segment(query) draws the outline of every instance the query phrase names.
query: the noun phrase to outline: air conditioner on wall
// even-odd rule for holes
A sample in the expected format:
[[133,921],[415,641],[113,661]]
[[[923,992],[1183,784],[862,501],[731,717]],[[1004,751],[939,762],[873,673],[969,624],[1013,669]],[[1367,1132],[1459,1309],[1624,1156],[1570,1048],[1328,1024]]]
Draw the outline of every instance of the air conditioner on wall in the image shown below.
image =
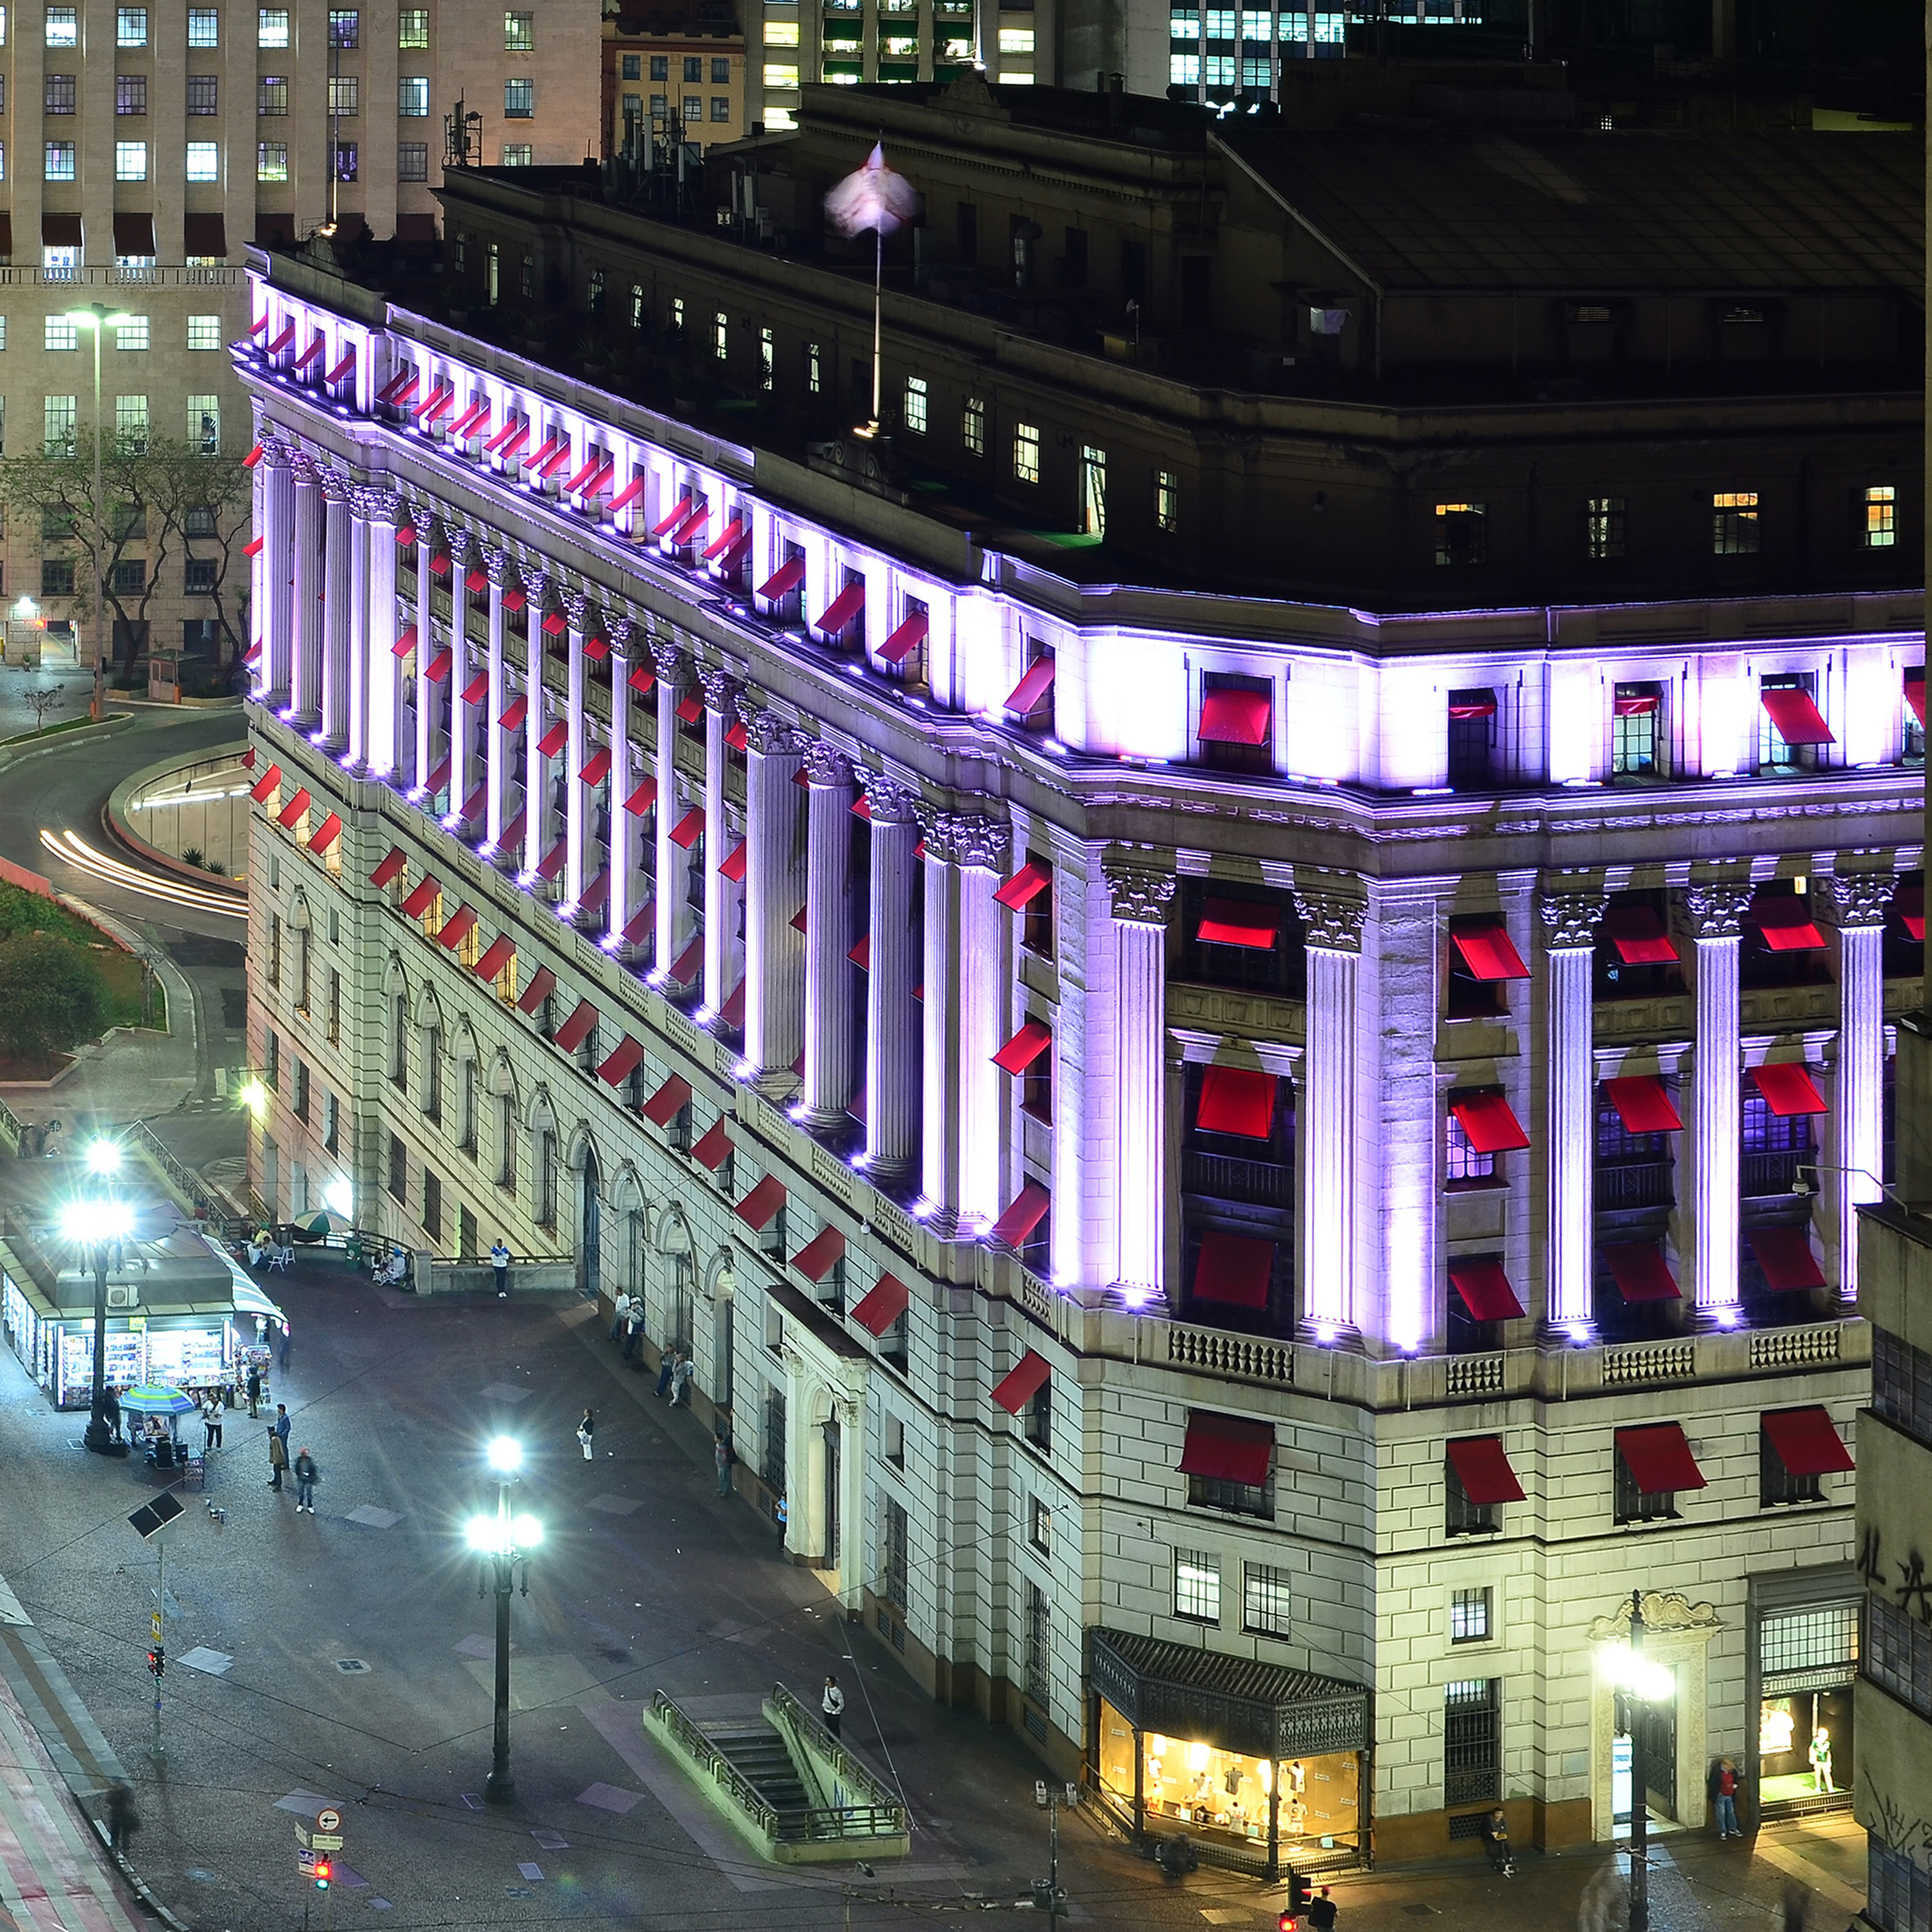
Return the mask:
[[106,1292],[106,1305],[110,1309],[133,1309],[139,1305],[140,1290],[138,1284],[109,1284]]

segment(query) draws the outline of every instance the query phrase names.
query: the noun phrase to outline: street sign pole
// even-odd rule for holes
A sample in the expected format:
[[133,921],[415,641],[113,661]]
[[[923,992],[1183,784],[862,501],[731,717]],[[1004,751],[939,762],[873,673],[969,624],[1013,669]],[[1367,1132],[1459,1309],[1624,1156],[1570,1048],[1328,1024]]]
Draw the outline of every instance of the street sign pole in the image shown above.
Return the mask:
[[[157,1648],[158,1661],[165,1658],[164,1626],[165,1608],[165,1537],[158,1532],[154,1538],[158,1560],[156,1604],[152,1622]],[[158,1670],[154,1672],[153,1733],[151,1755],[158,1762],[166,1758],[162,1730],[162,1672]]]

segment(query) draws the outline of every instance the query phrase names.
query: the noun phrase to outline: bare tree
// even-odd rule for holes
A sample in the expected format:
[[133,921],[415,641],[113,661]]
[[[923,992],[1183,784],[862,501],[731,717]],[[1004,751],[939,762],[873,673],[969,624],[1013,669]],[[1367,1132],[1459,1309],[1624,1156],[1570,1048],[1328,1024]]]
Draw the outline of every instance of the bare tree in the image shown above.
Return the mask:
[[46,715],[64,703],[64,693],[58,686],[40,686],[26,692],[22,700],[34,716],[36,732],[46,729]]

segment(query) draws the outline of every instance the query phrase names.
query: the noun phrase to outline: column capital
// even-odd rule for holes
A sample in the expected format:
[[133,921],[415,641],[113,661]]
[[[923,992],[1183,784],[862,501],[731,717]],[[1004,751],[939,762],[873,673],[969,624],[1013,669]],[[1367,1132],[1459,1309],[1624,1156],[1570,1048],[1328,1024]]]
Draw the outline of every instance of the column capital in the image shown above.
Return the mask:
[[352,514],[367,520],[394,526],[400,512],[400,500],[393,492],[373,484],[352,484],[349,493]]
[[926,840],[928,856],[957,866],[997,871],[1004,861],[1010,838],[1010,828],[1005,821],[986,814],[929,811],[923,814],[926,825]]
[[585,631],[590,600],[580,590],[567,588],[559,591],[559,601],[563,608],[569,628],[573,632],[581,634]]
[[1102,868],[1110,895],[1112,915],[1116,922],[1165,927],[1178,883],[1174,874],[1125,866]]
[[518,575],[532,614],[532,622],[540,622],[550,578],[541,568],[526,562],[519,566]]
[[1896,887],[1896,875],[1888,869],[1814,875],[1814,903],[1832,925],[1842,930],[1882,927]]
[[696,676],[702,689],[706,709],[730,716],[734,712],[734,702],[740,686],[738,680],[722,668],[707,666],[698,668]]
[[800,746],[800,734],[789,721],[755,700],[753,693],[741,688],[736,697],[736,714],[746,728],[748,749],[764,758],[795,752]]
[[1545,931],[1547,950],[1590,950],[1594,947],[1596,930],[1606,908],[1606,896],[1601,891],[1546,890],[1539,896],[1538,912]]
[[309,453],[298,448],[291,449],[287,465],[292,470],[295,483],[300,487],[316,487],[319,485],[325,472],[324,467]]
[[356,487],[346,472],[324,465],[319,470],[319,480],[326,501],[344,502],[350,500]]
[[260,440],[262,452],[262,462],[269,468],[282,468],[291,466],[296,448],[296,446],[273,428],[266,428],[260,433]]
[[1700,942],[1733,940],[1741,938],[1744,916],[1750,904],[1754,889],[1749,882],[1692,884],[1684,888],[1680,898],[1685,924],[1693,938]]
[[921,799],[917,789],[897,783],[880,772],[861,770],[858,774],[866,794],[872,823],[876,826],[903,825],[918,823]]
[[485,542],[481,547],[482,567],[492,584],[501,588],[508,583],[513,574],[512,560],[508,552],[505,548]]
[[801,755],[810,783],[816,788],[849,785],[853,776],[853,762],[843,752],[821,739],[806,739],[801,748]]
[[1306,944],[1328,952],[1360,953],[1366,911],[1366,902],[1328,887],[1295,884],[1290,892],[1304,927]]
[[[614,615],[607,608],[603,614],[604,634],[614,655],[620,659],[627,659],[634,628],[634,621],[627,616]],[[614,679],[614,686],[623,681],[621,678]]]
[[652,638],[648,647],[657,675],[668,685],[676,686],[689,668],[684,653],[670,640]]

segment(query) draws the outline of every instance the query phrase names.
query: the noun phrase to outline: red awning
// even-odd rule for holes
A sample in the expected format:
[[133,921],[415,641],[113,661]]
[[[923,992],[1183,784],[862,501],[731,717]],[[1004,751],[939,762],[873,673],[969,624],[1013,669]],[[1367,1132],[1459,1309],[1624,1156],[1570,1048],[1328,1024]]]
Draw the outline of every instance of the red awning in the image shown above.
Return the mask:
[[259,319],[250,325],[246,334],[250,337],[260,334],[269,326],[272,318],[270,314],[266,312]]
[[1500,916],[1484,916],[1452,920],[1450,931],[1450,940],[1472,976],[1481,981],[1526,980],[1530,976]]
[[1449,1440],[1445,1445],[1448,1456],[1471,1503],[1479,1508],[1525,1500],[1525,1492],[1508,1460],[1501,1436],[1487,1436]]
[[1613,700],[1613,715],[1618,718],[1650,715],[1660,708],[1660,694],[1655,692],[1614,696]]
[[742,978],[728,994],[719,1011],[718,1017],[724,1024],[731,1028],[742,1028],[744,1024],[746,994],[745,982]]
[[1852,1472],[1856,1465],[1845,1448],[1826,1407],[1818,1405],[1761,1414],[1761,1426],[1787,1471],[1793,1477],[1802,1478]]
[[1697,1466],[1682,1425],[1672,1421],[1616,1430],[1614,1440],[1639,1490],[1646,1496],[1704,1488],[1707,1484]]
[[626,1034],[597,1070],[598,1079],[614,1088],[621,1085],[645,1058],[643,1046]]
[[539,739],[537,748],[539,754],[546,757],[554,756],[563,748],[568,740],[568,721],[559,718],[554,722]]
[[442,682],[449,677],[453,664],[453,653],[450,647],[446,646],[439,650],[428,662],[424,668],[424,676],[429,682]]
[[1466,722],[1495,716],[1498,706],[1492,690],[1466,690],[1452,693],[1447,708],[1450,719]]
[[593,451],[587,454],[586,461],[564,486],[565,494],[574,494],[580,490],[596,473],[602,462],[602,456]]
[[651,1095],[641,1109],[645,1118],[659,1128],[668,1128],[671,1121],[691,1101],[693,1091],[688,1082],[680,1076],[673,1074]]
[[1034,660],[1004,701],[1003,709],[1024,716],[1031,712],[1041,701],[1054,683],[1057,660],[1051,656],[1043,656]]
[[624,928],[622,937],[626,943],[634,945],[641,944],[644,939],[652,932],[655,924],[655,898],[649,901],[634,914]]
[[1029,1179],[989,1230],[990,1237],[1016,1247],[1022,1246],[1047,1214],[1052,1204],[1049,1190]]
[[712,561],[724,554],[736,543],[744,528],[742,518],[734,517],[728,521],[716,537],[707,545],[701,554],[703,560]]
[[748,860],[748,842],[741,839],[720,864],[718,869],[721,876],[735,883],[741,883],[745,878]]
[[607,746],[596,751],[581,769],[578,776],[582,782],[593,785],[602,782],[609,772],[612,763],[612,753]]
[[1912,940],[1923,943],[1925,937],[1925,922],[1923,884],[1903,884],[1896,890],[1892,904]]
[[251,469],[259,464],[263,454],[263,445],[258,443],[254,446],[242,460],[244,467]]
[[578,1005],[554,1036],[554,1043],[565,1052],[573,1052],[588,1037],[599,1018],[598,1010],[588,999],[580,999]]
[[1798,1063],[1763,1064],[1750,1068],[1753,1079],[1772,1112],[1782,1118],[1824,1114],[1829,1111],[1805,1066]]
[[473,401],[470,409],[451,424],[449,433],[452,440],[468,440],[481,433],[490,413],[490,406],[488,401]]
[[1829,744],[1835,741],[1810,693],[1798,688],[1761,688],[1760,701],[1785,743],[1792,746]]
[[863,610],[866,591],[862,580],[848,584],[816,620],[812,628],[833,636],[844,631]]
[[477,923],[477,914],[470,906],[464,904],[444,922],[437,935],[437,943],[446,949],[454,951],[475,928]]
[[692,807],[672,829],[669,835],[672,843],[688,850],[703,836],[705,827],[705,813],[702,807]]
[[702,700],[695,692],[688,692],[675,706],[676,715],[680,720],[688,724],[696,724],[704,715],[704,708]]
[[691,1156],[694,1162],[709,1172],[716,1172],[733,1151],[726,1119],[722,1117],[692,1146]]
[[848,951],[848,958],[862,970],[870,971],[871,964],[871,935],[869,932],[863,935]]
[[610,647],[607,640],[594,634],[585,636],[583,643],[583,652],[585,658],[594,664],[600,664],[610,655]]
[[478,706],[488,694],[488,674],[486,669],[477,672],[464,687],[460,694],[461,701],[466,706]]
[[1202,1237],[1191,1291],[1194,1300],[1252,1310],[1266,1308],[1276,1252],[1274,1242],[1210,1230]]
[[432,876],[424,879],[406,896],[400,909],[406,917],[418,920],[440,896],[441,890],[440,882]]
[[1023,910],[1050,884],[1052,876],[1051,866],[1030,862],[1006,880],[994,896],[996,902],[1015,910]]
[[560,838],[548,852],[542,855],[536,868],[536,875],[547,881],[554,881],[563,869],[567,859],[568,845],[567,838]]
[[498,723],[502,729],[514,730],[520,728],[524,723],[528,711],[527,696],[519,694],[509,704],[499,718]]
[[1634,1135],[1681,1131],[1683,1124],[1661,1078],[1655,1076],[1632,1076],[1607,1079],[1604,1082],[1604,1094],[1616,1111],[1626,1131]]
[[584,887],[578,904],[580,911],[592,911],[600,909],[608,900],[610,886],[610,875],[607,868],[599,872]]
[[602,458],[581,492],[586,506],[608,490],[614,476],[615,463],[614,458]]
[[1491,1154],[1527,1148],[1530,1140],[1502,1094],[1478,1094],[1451,1100],[1450,1111],[1462,1127],[1472,1147],[1480,1154]]
[[481,593],[488,590],[490,579],[484,571],[472,568],[466,573],[464,581],[464,587],[466,592],[473,594]]
[[613,514],[628,508],[643,493],[646,479],[644,472],[639,471],[613,499],[609,508]]
[[417,371],[405,365],[400,384],[388,398],[390,403],[399,407],[408,405],[420,386],[420,376]]
[[403,872],[406,863],[406,856],[400,848],[392,847],[370,877],[370,884],[380,889],[386,887]]
[[326,384],[333,385],[345,378],[354,368],[356,359],[356,350],[352,346],[347,349],[341,359],[329,370],[325,379]]
[[496,452],[503,462],[506,470],[528,442],[530,437],[530,427],[526,421],[506,425],[505,437]]
[[417,626],[412,622],[399,634],[392,648],[392,654],[399,658],[406,656],[416,645],[418,635]]
[[477,962],[474,970],[477,976],[487,981],[494,980],[515,956],[515,943],[509,935],[500,934],[485,950]]
[[424,427],[432,427],[454,410],[457,392],[452,386],[434,399],[419,415],[419,422]]
[[243,554],[245,556],[252,557],[260,554],[264,546],[266,538],[257,537],[244,546]]
[[524,466],[531,467],[548,462],[556,454],[558,446],[558,438],[554,434],[546,439]]
[[296,332],[297,322],[291,319],[277,336],[267,346],[266,352],[271,356],[278,355],[289,345]]
[[676,548],[694,542],[701,533],[710,514],[709,505],[700,498],[693,503],[688,512],[670,532],[669,542],[672,548]]
[[1500,1262],[1489,1259],[1452,1260],[1448,1267],[1450,1280],[1472,1318],[1480,1322],[1519,1319],[1525,1315],[1525,1309]]
[[279,764],[272,764],[269,768],[250,788],[250,796],[255,802],[264,802],[279,784],[283,775]]
[[521,424],[519,419],[513,415],[509,416],[484,446],[484,454],[489,454],[500,453]]
[[1679,956],[1655,908],[1646,905],[1611,908],[1604,917],[1604,928],[1621,960],[1628,964],[1676,964]]
[[748,737],[747,726],[742,718],[734,722],[725,734],[725,743],[730,748],[742,752],[748,749]]
[[251,745],[245,748],[242,754],[241,762],[244,769],[253,770],[256,762],[257,754],[256,747]]
[[551,638],[562,637],[569,626],[562,613],[553,610],[542,618],[541,627],[543,634]]
[[1180,1464],[1180,1473],[1252,1486],[1262,1486],[1268,1480],[1276,1442],[1274,1424],[1204,1411],[1190,1411]]
[[917,649],[928,634],[929,621],[927,612],[915,611],[908,615],[887,637],[878,653],[883,662],[895,666],[901,664]]
[[1825,938],[1810,917],[1805,898],[1795,893],[1776,892],[1756,896],[1749,916],[1771,950],[1780,952],[1824,949]]
[[761,599],[776,600],[796,589],[804,579],[806,567],[803,556],[794,556],[785,560],[760,587],[757,594]]
[[309,841],[310,849],[319,854],[325,853],[333,846],[343,830],[343,822],[339,814],[331,811]]
[[448,554],[437,554],[432,556],[430,562],[430,568],[432,574],[439,576],[446,576],[451,574],[452,568],[452,560]]
[[1051,1364],[1036,1352],[1029,1349],[1024,1354],[1019,1363],[998,1383],[990,1394],[992,1401],[1011,1414],[1018,1415],[1050,1379]]
[[1024,1072],[1052,1044],[1052,1028],[1041,1022],[1030,1020],[1022,1026],[993,1058],[994,1064],[1007,1072],[1016,1075]]
[[805,1279],[816,1284],[821,1282],[835,1264],[845,1255],[846,1236],[837,1228],[828,1227],[822,1230],[794,1256],[792,1264]]
[[537,470],[538,481],[547,481],[556,476],[568,465],[572,459],[570,444],[567,438],[560,442],[554,454]]
[[1274,908],[1239,901],[1210,898],[1205,902],[1203,916],[1196,935],[1198,942],[1268,950],[1276,944],[1280,932],[1280,913]]
[[1212,1064],[1204,1070],[1195,1124],[1196,1130],[1266,1141],[1271,1135],[1276,1100],[1276,1077],[1265,1072]]
[[432,769],[422,788],[428,794],[434,794],[442,790],[450,775],[452,760],[446,754]]
[[521,613],[526,608],[529,600],[527,591],[517,588],[506,588],[502,598],[502,609],[506,615],[515,615]]
[[695,986],[703,969],[705,943],[702,932],[695,934],[671,965],[668,977],[674,982],[681,986]]
[[640,816],[652,809],[657,795],[657,780],[647,777],[642,781],[624,801],[624,811],[633,816]]
[[1745,1236],[1770,1289],[1778,1292],[1794,1292],[1822,1287],[1827,1285],[1804,1228],[1797,1225],[1748,1229]]
[[1271,725],[1271,698],[1267,692],[1235,688],[1210,690],[1203,698],[1197,736],[1201,741],[1255,746],[1268,743]]
[[737,1217],[754,1231],[763,1230],[772,1220],[786,1198],[786,1190],[778,1178],[769,1175],[760,1180],[736,1207]]
[[688,514],[692,500],[691,492],[687,489],[679,497],[674,508],[653,526],[650,533],[652,538],[662,538],[668,535]]
[[1926,688],[1924,669],[1921,668],[1905,672],[1904,688],[1905,699],[1917,717],[1922,727],[1926,724]]
[[910,1298],[909,1288],[896,1276],[890,1274],[883,1276],[875,1287],[861,1298],[850,1312],[852,1318],[875,1336],[881,1336],[908,1311]]
[[558,983],[556,974],[548,968],[540,968],[517,1003],[518,1010],[526,1016],[534,1014],[556,988]]
[[1602,1258],[1610,1270],[1623,1300],[1628,1304],[1681,1298],[1681,1291],[1660,1248],[1653,1242],[1608,1244],[1602,1251]]

